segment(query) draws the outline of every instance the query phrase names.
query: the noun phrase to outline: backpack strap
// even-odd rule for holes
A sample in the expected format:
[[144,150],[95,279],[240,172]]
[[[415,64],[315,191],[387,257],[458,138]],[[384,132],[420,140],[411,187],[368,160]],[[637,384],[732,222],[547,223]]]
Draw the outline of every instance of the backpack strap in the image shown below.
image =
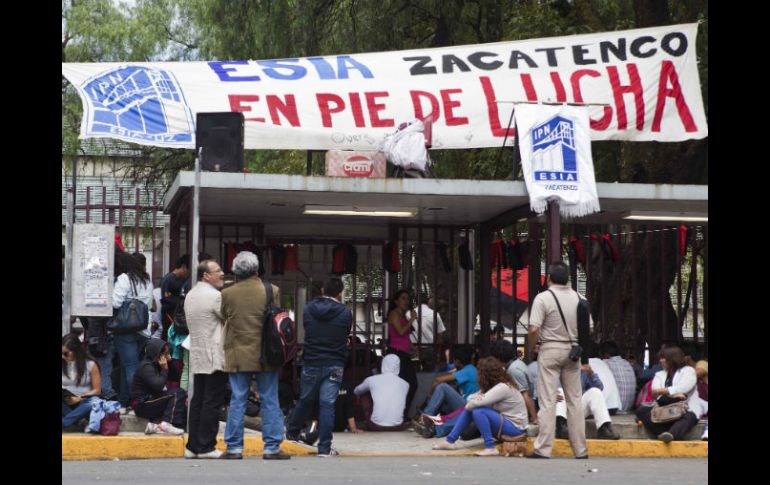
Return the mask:
[[263,284],[265,288],[266,294],[266,308],[270,308],[272,306],[273,302],[273,298],[272,285],[270,282],[266,281],[263,280]]
[[569,339],[572,341],[571,335],[567,326],[566,321],[558,299],[555,294],[552,290],[548,289],[547,291],[552,294],[553,297],[556,302],[560,315],[566,331]]

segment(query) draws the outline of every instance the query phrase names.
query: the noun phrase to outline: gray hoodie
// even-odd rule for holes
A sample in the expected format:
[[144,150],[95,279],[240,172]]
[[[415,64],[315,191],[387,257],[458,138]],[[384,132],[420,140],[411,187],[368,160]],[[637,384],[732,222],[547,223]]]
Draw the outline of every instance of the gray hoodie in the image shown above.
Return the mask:
[[409,384],[404,380],[398,377],[400,370],[400,360],[396,354],[388,354],[383,359],[381,366],[381,374],[369,377],[353,390],[356,395],[361,395],[370,391],[374,403],[371,421],[375,424],[385,427],[402,425],[403,415]]

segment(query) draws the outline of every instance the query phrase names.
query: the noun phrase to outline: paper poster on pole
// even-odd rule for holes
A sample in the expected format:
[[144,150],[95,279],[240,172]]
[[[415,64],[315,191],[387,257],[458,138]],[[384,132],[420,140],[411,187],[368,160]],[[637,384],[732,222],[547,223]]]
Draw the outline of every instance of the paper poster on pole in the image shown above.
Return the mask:
[[113,278],[114,268],[114,240],[115,226],[102,224],[75,224],[73,236],[72,301],[72,314],[78,316],[113,316],[112,304]]

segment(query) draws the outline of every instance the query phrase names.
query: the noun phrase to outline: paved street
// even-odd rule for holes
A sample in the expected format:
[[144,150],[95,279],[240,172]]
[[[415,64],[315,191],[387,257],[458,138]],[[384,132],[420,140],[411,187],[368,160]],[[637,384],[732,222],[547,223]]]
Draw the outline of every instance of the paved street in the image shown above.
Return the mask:
[[105,485],[129,483],[147,485],[176,483],[225,484],[229,485],[262,483],[314,485],[329,484],[384,484],[388,483],[413,484],[435,483],[480,484],[502,483],[509,484],[541,484],[560,483],[602,485],[704,484],[708,482],[708,464],[706,459],[642,459],[598,458],[585,461],[572,459],[528,460],[520,458],[441,457],[431,458],[374,458],[368,457],[326,458],[310,457],[293,457],[290,461],[276,462],[264,461],[260,458],[247,458],[241,461],[198,461],[177,459],[157,460],[62,462],[62,484],[94,484]]

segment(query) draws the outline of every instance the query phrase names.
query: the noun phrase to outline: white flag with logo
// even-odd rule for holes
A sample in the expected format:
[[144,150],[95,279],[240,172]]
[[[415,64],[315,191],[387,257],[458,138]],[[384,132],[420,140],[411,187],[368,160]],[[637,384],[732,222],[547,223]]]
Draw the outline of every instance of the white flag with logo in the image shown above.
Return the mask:
[[591,149],[588,108],[584,106],[521,104],[516,103],[515,108],[516,126],[519,142],[523,172],[532,210],[539,214],[545,212],[549,200],[557,200],[561,215],[568,217],[581,217],[600,210],[596,187]]

